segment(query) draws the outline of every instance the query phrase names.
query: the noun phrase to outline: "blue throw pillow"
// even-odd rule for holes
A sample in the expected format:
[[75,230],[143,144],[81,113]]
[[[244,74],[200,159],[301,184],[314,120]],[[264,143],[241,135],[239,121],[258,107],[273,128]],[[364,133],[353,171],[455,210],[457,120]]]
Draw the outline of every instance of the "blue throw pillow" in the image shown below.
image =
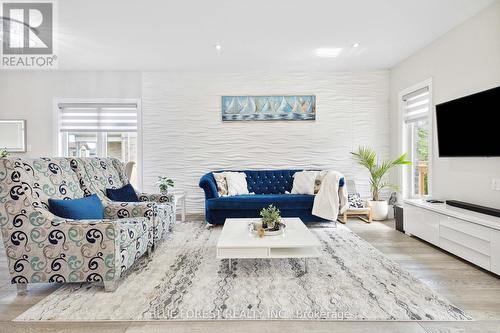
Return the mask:
[[139,199],[132,185],[128,184],[119,189],[106,189],[106,194],[109,199],[113,201],[124,202],[139,202]]
[[64,218],[77,220],[88,219],[104,219],[104,208],[98,196],[94,194],[90,196],[79,199],[64,200],[56,199],[49,199],[49,211],[55,215]]

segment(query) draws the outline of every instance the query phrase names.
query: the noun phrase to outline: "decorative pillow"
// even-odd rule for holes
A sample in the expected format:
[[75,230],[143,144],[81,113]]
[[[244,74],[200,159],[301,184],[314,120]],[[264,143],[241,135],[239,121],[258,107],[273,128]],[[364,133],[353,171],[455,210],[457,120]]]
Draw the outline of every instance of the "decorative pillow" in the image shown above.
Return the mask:
[[315,180],[314,189],[314,194],[316,195],[319,191],[321,187],[321,184],[324,178],[327,173],[328,172],[324,170],[318,172]]
[[227,196],[228,194],[228,187],[226,177],[224,172],[221,172],[217,173],[212,173],[216,182],[219,195],[222,196]]
[[360,197],[360,194],[358,193],[354,193],[356,194],[348,194],[348,200],[350,209],[351,208],[365,208],[365,206],[363,201]]
[[293,177],[294,177],[293,183],[292,194],[304,194],[313,195],[315,188],[315,182],[319,171],[302,171],[300,172],[296,172]]
[[79,199],[64,200],[58,199],[52,199],[50,197],[48,201],[49,205],[49,211],[55,215],[64,218],[77,220],[94,219],[104,219],[104,208],[98,196],[96,194]]
[[315,196],[319,191],[321,186],[321,179],[317,178],[315,179],[314,188],[314,192]]
[[227,182],[228,190],[228,195],[232,196],[237,195],[245,194],[249,194],[246,178],[246,174],[243,172],[224,172],[225,177]]
[[113,201],[124,202],[138,202],[140,201],[132,185],[128,184],[118,189],[106,189],[106,194],[109,199]]

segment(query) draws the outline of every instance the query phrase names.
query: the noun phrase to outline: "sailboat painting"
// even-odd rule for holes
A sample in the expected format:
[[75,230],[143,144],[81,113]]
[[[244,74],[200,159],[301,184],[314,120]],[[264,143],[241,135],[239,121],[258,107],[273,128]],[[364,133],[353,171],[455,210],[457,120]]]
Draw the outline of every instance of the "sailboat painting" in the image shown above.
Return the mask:
[[222,96],[222,121],[261,121],[284,120],[298,121],[301,120],[315,120],[316,116],[316,96],[312,95],[298,95],[294,96]]

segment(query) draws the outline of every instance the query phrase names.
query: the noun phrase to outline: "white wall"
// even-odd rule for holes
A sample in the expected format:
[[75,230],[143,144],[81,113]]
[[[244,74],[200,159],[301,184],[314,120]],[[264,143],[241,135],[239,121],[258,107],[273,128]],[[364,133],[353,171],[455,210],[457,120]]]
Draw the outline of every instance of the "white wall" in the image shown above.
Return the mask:
[[10,72],[4,71],[0,73],[0,119],[27,119],[27,143],[28,151],[24,156],[53,156],[53,131],[54,127],[53,112],[53,98],[141,98],[141,72],[24,72],[14,71]]
[[[432,77],[434,105],[500,85],[500,1],[491,6],[446,34],[390,70],[391,150],[394,155],[401,151],[401,126],[398,105],[398,95],[401,90]],[[491,191],[491,182],[493,178],[500,178],[500,158],[438,158],[437,138],[434,128],[433,144],[434,148],[432,162],[433,179],[432,184],[434,197],[460,200],[500,208],[500,192]]]
[[[279,168],[333,168],[345,173],[347,178],[355,178],[358,182],[358,188],[363,194],[368,195],[367,173],[353,162],[350,152],[360,145],[371,145],[385,158],[389,153],[388,111],[388,73],[384,71],[359,73],[290,73],[286,74],[252,73],[209,74],[191,73],[143,73],[143,87],[144,179],[145,190],[153,190],[157,175],[164,175],[174,178],[177,186],[188,191],[188,211],[199,212],[203,210],[203,192],[198,186],[199,178],[204,174],[216,169]],[[317,98],[317,120],[293,122],[221,122],[221,95],[265,95],[269,94],[315,94]]]
[[[200,213],[203,209],[203,194],[197,183],[201,175],[212,170],[227,168],[334,168],[357,180],[360,192],[369,196],[366,171],[354,164],[349,153],[360,145],[371,145],[385,158],[389,152],[388,99],[389,85],[388,72],[341,73],[309,74],[303,73],[273,74],[251,73],[211,74],[207,73],[73,72],[0,72],[0,119],[27,119],[28,151],[25,156],[53,156],[53,98],[142,98],[144,143],[144,189],[155,191],[155,183],[157,175],[167,175],[175,179],[178,187],[189,191],[188,210]],[[221,122],[220,100],[222,95],[253,95],[277,94],[315,94],[317,98],[317,120],[313,122]]]

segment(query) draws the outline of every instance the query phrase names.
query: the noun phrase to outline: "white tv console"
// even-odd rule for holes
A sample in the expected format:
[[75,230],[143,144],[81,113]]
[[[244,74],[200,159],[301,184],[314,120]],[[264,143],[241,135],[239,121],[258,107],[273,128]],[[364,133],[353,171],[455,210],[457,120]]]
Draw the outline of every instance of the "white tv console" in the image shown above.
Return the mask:
[[404,229],[407,234],[415,236],[458,256],[482,268],[500,275],[500,218],[446,205],[442,203],[430,203],[420,199],[404,200]]

